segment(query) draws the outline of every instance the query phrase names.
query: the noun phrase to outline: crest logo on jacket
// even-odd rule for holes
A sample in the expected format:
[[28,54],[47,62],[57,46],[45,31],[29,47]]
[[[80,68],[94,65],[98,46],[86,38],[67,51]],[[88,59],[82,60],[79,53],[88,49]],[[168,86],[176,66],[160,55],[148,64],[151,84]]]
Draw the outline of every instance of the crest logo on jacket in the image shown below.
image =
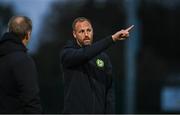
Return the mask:
[[96,61],[96,65],[101,68],[104,67],[104,61],[100,59],[97,59]]

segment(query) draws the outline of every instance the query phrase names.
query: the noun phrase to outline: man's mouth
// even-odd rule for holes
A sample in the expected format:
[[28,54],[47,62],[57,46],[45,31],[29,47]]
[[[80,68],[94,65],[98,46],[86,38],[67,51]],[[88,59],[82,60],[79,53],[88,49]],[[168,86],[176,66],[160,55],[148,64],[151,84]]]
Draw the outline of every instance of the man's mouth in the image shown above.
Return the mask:
[[91,40],[87,37],[83,39],[85,40],[83,41],[87,40]]

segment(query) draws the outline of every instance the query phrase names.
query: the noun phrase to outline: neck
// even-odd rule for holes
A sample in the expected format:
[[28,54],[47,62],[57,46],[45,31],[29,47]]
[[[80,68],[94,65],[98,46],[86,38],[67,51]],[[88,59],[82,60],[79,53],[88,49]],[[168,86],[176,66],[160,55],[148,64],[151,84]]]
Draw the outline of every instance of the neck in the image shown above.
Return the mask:
[[83,46],[78,42],[80,41],[76,40],[77,44],[81,47]]
[[22,42],[24,45],[25,47],[27,44],[27,40],[25,39],[23,39]]

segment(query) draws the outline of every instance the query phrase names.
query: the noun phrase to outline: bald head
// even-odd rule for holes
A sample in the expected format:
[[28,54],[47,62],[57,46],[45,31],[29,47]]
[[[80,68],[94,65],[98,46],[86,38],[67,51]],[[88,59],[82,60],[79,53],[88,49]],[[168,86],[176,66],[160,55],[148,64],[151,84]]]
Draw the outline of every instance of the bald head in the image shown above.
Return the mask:
[[23,16],[13,16],[10,20],[8,24],[8,31],[13,33],[19,36],[19,38],[23,39],[27,34],[27,33],[32,31],[32,23],[31,19],[27,18],[29,17]]

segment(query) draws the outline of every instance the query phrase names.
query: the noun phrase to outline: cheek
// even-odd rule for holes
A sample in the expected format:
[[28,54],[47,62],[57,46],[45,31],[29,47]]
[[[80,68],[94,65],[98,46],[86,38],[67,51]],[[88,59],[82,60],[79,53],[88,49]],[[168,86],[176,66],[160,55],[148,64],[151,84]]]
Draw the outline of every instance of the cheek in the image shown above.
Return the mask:
[[83,41],[83,36],[81,35],[77,35],[77,39],[80,41]]
[[93,37],[93,33],[91,33],[91,37]]
[[90,38],[93,38],[93,33],[91,33],[90,36]]

